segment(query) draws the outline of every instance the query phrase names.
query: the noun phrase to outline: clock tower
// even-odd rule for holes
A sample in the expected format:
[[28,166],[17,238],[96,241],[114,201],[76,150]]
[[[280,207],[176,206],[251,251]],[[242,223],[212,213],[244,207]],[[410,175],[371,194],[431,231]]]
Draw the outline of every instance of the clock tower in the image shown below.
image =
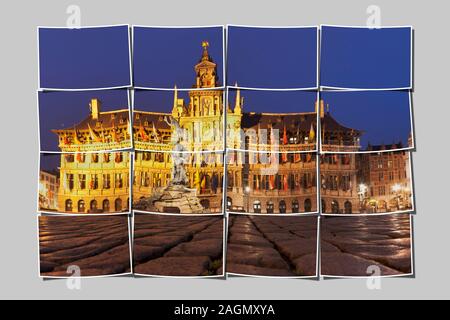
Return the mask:
[[180,119],[180,125],[187,130],[189,138],[189,144],[188,149],[193,151],[220,150],[224,149],[222,134],[223,130],[223,90],[218,88],[217,65],[213,61],[208,52],[209,43],[203,40],[202,45],[203,51],[199,63],[195,65],[196,83],[193,88],[189,93],[189,103]]

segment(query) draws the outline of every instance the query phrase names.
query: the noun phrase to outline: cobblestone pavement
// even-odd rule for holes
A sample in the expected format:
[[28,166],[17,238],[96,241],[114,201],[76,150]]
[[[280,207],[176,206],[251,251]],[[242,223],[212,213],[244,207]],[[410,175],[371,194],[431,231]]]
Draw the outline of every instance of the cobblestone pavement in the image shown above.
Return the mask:
[[87,216],[82,217],[66,216],[40,216],[39,222],[40,266],[41,275],[63,277],[72,276],[66,272],[69,266],[74,265],[80,268],[81,276],[96,276],[120,274],[130,271],[130,249],[128,223],[128,216],[105,216],[101,217]]
[[303,276],[317,276],[317,224],[318,218],[310,216],[306,217],[289,217],[230,215],[227,254],[227,272],[247,275],[292,277]]
[[395,214],[393,215],[358,217],[323,217],[321,224],[321,271],[322,275],[339,276],[368,276],[367,267],[374,265],[379,266],[383,276],[407,274],[411,272],[411,240],[410,219],[408,214]]
[[144,275],[167,276],[211,276],[223,274],[223,252],[224,218],[220,216],[209,217],[199,216],[192,217],[188,216],[170,216],[136,213],[135,218],[133,254],[134,258],[134,273]]

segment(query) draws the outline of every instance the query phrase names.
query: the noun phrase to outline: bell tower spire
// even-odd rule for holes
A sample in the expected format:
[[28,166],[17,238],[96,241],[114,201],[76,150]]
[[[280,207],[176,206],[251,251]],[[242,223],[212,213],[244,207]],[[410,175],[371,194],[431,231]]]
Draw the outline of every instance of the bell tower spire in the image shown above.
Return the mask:
[[201,58],[199,62],[195,67],[196,77],[196,81],[195,88],[212,88],[217,87],[217,78],[216,69],[217,65],[213,61],[208,51],[209,45],[209,41],[202,41],[202,46],[203,50]]

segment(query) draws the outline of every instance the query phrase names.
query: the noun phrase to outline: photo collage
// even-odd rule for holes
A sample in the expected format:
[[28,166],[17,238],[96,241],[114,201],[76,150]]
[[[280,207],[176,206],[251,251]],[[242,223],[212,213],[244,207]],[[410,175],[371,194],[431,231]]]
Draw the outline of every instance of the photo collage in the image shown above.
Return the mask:
[[94,277],[117,276],[190,278],[268,277],[317,279],[414,276],[413,218],[415,211],[412,157],[415,147],[413,108],[413,27],[377,28],[337,26],[261,27],[236,25],[195,27],[165,27],[114,25],[71,29],[51,27],[38,27],[39,87],[37,97],[40,158],[37,199],[40,277],[45,278]]

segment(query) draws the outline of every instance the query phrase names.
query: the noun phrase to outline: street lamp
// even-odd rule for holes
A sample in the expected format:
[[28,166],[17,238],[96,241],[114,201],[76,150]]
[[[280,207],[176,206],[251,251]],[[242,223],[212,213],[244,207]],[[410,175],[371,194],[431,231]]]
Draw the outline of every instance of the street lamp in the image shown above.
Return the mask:
[[360,212],[363,208],[363,204],[366,194],[368,187],[368,186],[362,183],[360,184],[359,185],[359,189],[358,194],[360,198]]
[[392,191],[394,192],[397,206],[397,210],[401,209],[400,208],[400,192],[402,188],[400,184],[397,183],[392,186]]
[[251,188],[249,186],[245,186],[244,190],[245,196],[246,194],[247,209],[247,213],[249,213],[250,203],[249,195],[251,191]]

